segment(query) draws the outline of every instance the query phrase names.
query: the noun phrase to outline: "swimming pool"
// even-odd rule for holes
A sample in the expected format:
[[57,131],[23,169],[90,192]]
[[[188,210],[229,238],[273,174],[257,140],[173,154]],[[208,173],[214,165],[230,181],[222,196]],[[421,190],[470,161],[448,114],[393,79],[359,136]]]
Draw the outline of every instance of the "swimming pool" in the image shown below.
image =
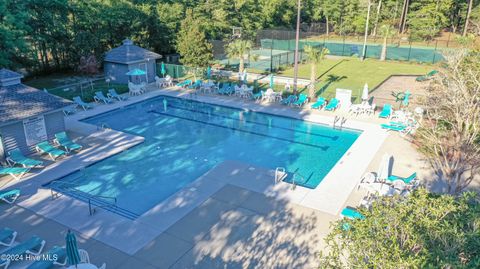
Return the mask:
[[145,137],[144,143],[92,165],[59,180],[81,192],[96,195],[116,197],[118,207],[134,213],[138,217],[185,186],[218,164],[226,160],[236,160],[271,169],[284,166],[290,174],[289,181],[293,174],[298,174],[296,184],[309,188],[316,188],[322,180],[360,135],[360,131],[344,129],[337,130],[327,126],[285,117],[199,102],[191,100],[161,96],[83,120],[85,122],[99,126],[107,126],[113,129]]

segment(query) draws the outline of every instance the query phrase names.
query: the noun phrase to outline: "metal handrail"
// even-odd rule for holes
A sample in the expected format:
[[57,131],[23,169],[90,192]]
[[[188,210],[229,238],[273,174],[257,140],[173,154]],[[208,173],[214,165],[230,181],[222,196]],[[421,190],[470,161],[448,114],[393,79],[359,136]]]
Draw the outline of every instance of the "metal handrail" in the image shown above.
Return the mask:
[[109,203],[105,205],[100,205],[96,207],[101,208],[108,208],[117,207],[117,199],[116,197],[104,196],[99,195],[95,195],[92,197],[88,198],[89,211],[89,215],[92,216],[96,211],[94,207],[93,206],[92,201],[95,201],[94,198],[110,199],[113,200],[113,203]]

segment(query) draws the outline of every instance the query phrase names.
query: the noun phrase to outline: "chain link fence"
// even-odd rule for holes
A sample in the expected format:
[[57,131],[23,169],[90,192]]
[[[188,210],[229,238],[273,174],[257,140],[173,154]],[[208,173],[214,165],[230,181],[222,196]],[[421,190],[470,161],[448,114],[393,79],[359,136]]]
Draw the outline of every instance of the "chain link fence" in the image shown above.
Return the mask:
[[93,101],[93,97],[96,91],[102,91],[105,96],[108,92],[108,89],[114,89],[120,94],[128,92],[128,86],[124,84],[111,83],[103,77],[96,77],[98,78],[87,79],[77,82],[48,89],[42,89],[47,92],[61,97],[67,99],[72,100],[76,96],[80,96],[84,101],[89,102]]

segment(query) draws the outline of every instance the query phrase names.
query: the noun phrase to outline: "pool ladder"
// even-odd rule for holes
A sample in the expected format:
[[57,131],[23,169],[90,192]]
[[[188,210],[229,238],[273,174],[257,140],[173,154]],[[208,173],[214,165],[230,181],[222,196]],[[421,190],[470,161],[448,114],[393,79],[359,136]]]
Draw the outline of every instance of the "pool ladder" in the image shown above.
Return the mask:
[[[287,170],[283,167],[277,167],[275,171],[275,184],[276,184],[282,181],[287,178],[288,174],[286,171]],[[291,189],[294,190],[296,187],[298,182],[305,182],[305,178],[303,176],[296,172],[294,172],[293,175],[292,181],[292,185]]]
[[345,123],[347,119],[348,118],[337,116],[335,116],[333,124],[333,129],[337,129],[342,130],[344,122]]

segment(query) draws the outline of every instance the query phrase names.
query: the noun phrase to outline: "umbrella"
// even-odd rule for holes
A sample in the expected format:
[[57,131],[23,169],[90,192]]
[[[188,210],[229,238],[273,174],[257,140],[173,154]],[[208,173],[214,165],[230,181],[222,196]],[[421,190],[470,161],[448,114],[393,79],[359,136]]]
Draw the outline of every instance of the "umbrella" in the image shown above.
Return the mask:
[[161,65],[161,73],[163,77],[165,77],[166,71],[164,62],[162,62]]
[[136,68],[132,70],[130,70],[130,71],[126,73],[126,75],[133,76],[146,75],[146,72],[140,69]]
[[365,83],[362,94],[361,99],[364,101],[366,101],[368,98],[369,89],[368,91],[368,85],[369,84]]
[[387,153],[385,153],[382,158],[382,160],[379,167],[377,175],[377,179],[385,181],[388,178],[389,174],[390,163],[391,155],[390,155]]
[[408,89],[404,94],[404,98],[402,102],[403,106],[408,106],[409,102],[409,97],[411,94]]
[[274,76],[272,73],[270,76],[270,88],[273,89],[274,87]]
[[78,250],[77,241],[74,233],[72,233],[69,229],[65,238],[66,242],[66,252],[68,263],[71,265],[75,265],[75,266],[80,263],[80,256]]
[[210,79],[211,75],[211,67],[209,66],[208,65],[206,73],[207,79]]

